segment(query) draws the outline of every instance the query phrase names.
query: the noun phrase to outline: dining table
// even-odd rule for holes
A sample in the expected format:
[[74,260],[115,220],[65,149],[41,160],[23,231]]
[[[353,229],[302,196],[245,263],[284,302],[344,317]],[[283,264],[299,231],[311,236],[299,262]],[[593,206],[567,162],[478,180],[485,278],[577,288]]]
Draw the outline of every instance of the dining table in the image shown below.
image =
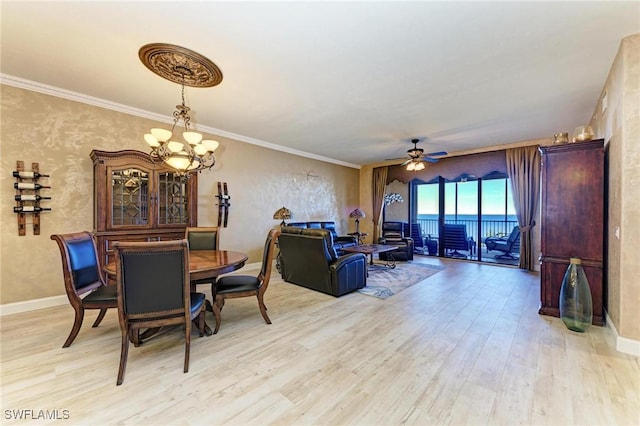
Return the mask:
[[[225,250],[194,250],[189,252],[189,268],[192,291],[195,291],[194,281],[204,279],[211,279],[213,280],[220,275],[235,271],[243,267],[248,259],[247,255],[241,252]],[[103,269],[108,276],[115,281],[116,277],[116,262],[112,261],[105,265]],[[149,337],[157,330],[151,331],[143,333],[145,338]],[[205,326],[206,335],[211,335],[213,331],[207,326]]]

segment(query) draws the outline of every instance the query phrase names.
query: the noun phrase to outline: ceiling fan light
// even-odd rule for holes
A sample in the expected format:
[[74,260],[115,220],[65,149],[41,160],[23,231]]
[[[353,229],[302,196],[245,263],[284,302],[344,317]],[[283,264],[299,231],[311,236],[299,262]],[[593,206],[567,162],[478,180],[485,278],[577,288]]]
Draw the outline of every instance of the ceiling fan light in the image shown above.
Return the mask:
[[415,166],[415,171],[419,171],[425,169],[425,164],[422,162],[418,162]]
[[409,171],[415,171],[415,163],[413,162],[411,162],[407,165],[406,170]]

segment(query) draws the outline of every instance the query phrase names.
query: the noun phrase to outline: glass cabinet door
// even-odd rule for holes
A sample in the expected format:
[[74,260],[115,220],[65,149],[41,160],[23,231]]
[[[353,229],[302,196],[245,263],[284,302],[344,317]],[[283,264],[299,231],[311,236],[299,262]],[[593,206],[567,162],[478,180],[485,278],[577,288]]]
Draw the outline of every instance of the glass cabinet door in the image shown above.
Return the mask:
[[172,172],[160,172],[158,175],[158,225],[187,225],[189,219],[188,178]]
[[111,227],[149,225],[149,207],[150,191],[149,172],[134,168],[129,168],[120,170],[111,169],[112,198],[111,201]]

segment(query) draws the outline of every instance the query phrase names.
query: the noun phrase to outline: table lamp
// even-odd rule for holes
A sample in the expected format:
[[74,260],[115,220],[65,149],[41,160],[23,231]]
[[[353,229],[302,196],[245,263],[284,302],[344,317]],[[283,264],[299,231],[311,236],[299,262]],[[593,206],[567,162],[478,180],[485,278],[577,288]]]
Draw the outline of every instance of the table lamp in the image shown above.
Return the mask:
[[360,209],[356,207],[349,215],[350,218],[355,218],[356,229],[356,233],[360,235],[359,226],[359,219],[365,217],[365,213]]
[[273,215],[273,219],[282,220],[281,224],[280,225],[282,226],[286,226],[285,219],[290,219],[293,217],[293,213],[290,210],[283,206],[283,207],[277,210]]

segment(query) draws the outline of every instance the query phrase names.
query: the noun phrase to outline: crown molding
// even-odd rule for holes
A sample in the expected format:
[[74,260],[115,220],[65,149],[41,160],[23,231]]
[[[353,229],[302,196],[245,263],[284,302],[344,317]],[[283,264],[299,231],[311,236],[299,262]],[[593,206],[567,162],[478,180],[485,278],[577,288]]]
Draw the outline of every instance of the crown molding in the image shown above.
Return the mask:
[[[173,118],[171,117],[116,103],[63,89],[37,82],[20,78],[10,75],[0,73],[0,84],[2,84],[61,98],[86,104],[119,112],[168,124],[173,124]],[[197,129],[202,133],[207,133],[258,146],[302,157],[356,169],[361,169],[360,165],[346,162],[286,147],[258,139],[199,124]]]

